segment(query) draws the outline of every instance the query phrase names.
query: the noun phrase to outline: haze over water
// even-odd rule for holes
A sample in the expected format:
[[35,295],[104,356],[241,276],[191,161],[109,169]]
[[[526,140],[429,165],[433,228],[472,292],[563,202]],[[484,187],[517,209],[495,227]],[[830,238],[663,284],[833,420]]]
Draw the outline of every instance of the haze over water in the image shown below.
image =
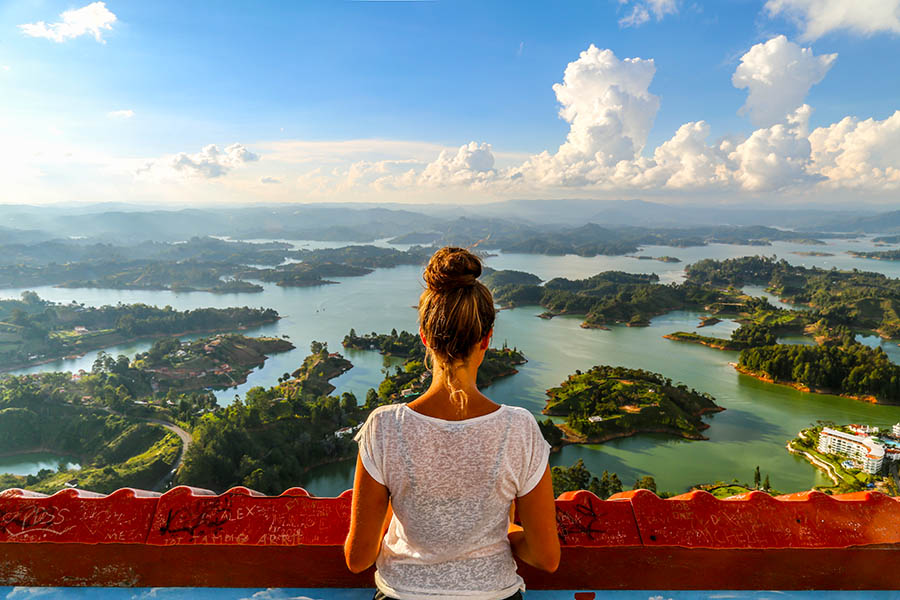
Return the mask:
[[[778,491],[791,492],[827,483],[821,473],[783,448],[799,430],[820,419],[840,423],[861,422],[884,426],[900,421],[900,407],[874,405],[844,398],[805,393],[740,375],[727,363],[737,361],[737,353],[669,341],[661,336],[679,330],[694,331],[703,313],[679,311],[656,317],[647,328],[612,327],[610,331],[580,328],[581,317],[535,318],[543,309],[532,305],[499,312],[493,345],[509,344],[522,350],[529,361],[516,375],[500,380],[485,391],[496,402],[526,407],[538,416],[546,401],[545,389],[559,385],[572,371],[607,364],[652,370],[713,396],[726,411],[706,417],[708,441],[688,441],[664,435],[640,435],[597,445],[570,445],[551,457],[551,464],[569,466],[580,457],[592,472],[615,471],[628,488],[639,475],[654,475],[660,491],[682,492],[693,484],[736,479],[750,481],[757,464]],[[374,352],[344,351],[339,344],[352,327],[359,333],[416,329],[416,314],[413,308],[422,289],[420,267],[402,266],[359,277],[339,278],[340,284],[290,289],[267,284],[260,294],[219,295],[200,292],[35,288],[42,298],[62,302],[74,300],[90,305],[142,302],[184,310],[209,306],[262,306],[276,309],[283,317],[279,322],[243,332],[252,335],[288,335],[297,348],[291,352],[274,355],[240,387],[216,393],[223,405],[253,386],[272,386],[283,373],[295,370],[307,353],[311,340],[327,341],[330,350],[343,352],[355,367],[332,381],[338,394],[351,390],[361,402],[367,389],[379,385],[384,365],[397,363]],[[823,247],[778,243],[768,247],[721,245],[688,248],[648,247],[641,254],[678,256],[683,263],[665,263],[625,257],[592,257],[503,254],[487,259],[486,264],[496,269],[515,269],[533,272],[545,280],[554,277],[583,278],[605,270],[658,273],[662,282],[679,281],[685,266],[703,258],[725,258],[757,254],[776,254],[794,264],[877,271],[900,278],[900,263],[852,258],[844,250],[871,249],[871,242],[836,240]],[[319,467],[301,485],[315,495],[335,495],[351,487],[354,465],[351,461]],[[97,352],[76,359],[60,361],[17,371],[21,373],[54,370],[90,369]],[[727,337],[738,324],[727,320],[699,331],[707,335]],[[142,341],[105,350],[114,355],[145,351],[152,342]],[[833,257],[806,257],[790,253],[811,250],[833,252]],[[882,344],[895,360],[899,359],[895,342]],[[0,290],[0,297],[17,296],[22,290]]]

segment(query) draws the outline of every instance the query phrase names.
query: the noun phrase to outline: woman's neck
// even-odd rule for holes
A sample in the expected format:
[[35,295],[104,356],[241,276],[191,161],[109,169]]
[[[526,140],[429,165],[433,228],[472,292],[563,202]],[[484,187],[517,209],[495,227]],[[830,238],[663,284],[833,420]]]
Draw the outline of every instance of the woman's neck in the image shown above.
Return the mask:
[[422,396],[409,403],[409,407],[423,414],[447,420],[463,420],[492,412],[499,406],[490,400],[479,391],[476,384],[478,364],[464,363],[454,366],[450,371],[450,383],[452,390],[448,387],[447,368],[436,362],[434,366],[431,386]]

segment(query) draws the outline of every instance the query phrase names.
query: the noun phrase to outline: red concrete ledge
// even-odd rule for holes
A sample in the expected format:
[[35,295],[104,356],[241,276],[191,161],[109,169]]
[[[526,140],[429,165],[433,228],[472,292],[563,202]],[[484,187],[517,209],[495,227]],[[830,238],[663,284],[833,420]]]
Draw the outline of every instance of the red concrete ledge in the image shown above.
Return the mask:
[[[26,585],[286,587],[372,587],[372,571],[354,576],[344,566],[341,546],[348,530],[351,494],[349,490],[334,498],[311,497],[303,488],[290,488],[278,496],[267,496],[240,486],[222,494],[181,486],[162,494],[126,488],[105,496],[81,490],[63,490],[51,496],[15,489],[0,492],[0,585]],[[775,497],[757,491],[723,500],[701,491],[662,500],[644,489],[617,494],[605,501],[586,491],[564,493],[556,501],[559,535],[564,548],[559,571],[550,575],[520,564],[520,571],[532,589],[900,589],[900,576],[892,566],[900,559],[900,501],[873,491],[833,496],[812,492]]]

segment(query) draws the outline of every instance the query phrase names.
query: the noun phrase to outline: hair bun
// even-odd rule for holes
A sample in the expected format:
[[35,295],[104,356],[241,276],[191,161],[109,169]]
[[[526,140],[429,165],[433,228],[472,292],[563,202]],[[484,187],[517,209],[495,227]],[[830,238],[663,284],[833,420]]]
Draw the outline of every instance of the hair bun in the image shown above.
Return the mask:
[[481,261],[476,255],[463,248],[453,247],[444,247],[436,252],[429,261],[424,273],[424,278],[430,290],[440,293],[447,293],[460,288],[472,288],[483,271]]

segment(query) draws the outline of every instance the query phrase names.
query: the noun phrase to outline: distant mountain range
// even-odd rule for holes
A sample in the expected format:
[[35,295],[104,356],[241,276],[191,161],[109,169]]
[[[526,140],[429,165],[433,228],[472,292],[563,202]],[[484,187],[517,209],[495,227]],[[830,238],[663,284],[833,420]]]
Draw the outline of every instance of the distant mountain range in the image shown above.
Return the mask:
[[587,200],[514,200],[476,205],[436,205],[307,204],[185,208],[178,210],[150,209],[125,204],[65,205],[42,206],[0,205],[0,240],[4,243],[33,243],[52,238],[89,238],[95,241],[132,244],[145,240],[176,241],[207,235],[241,238],[276,238],[360,242],[389,238],[416,243],[432,240],[481,239],[490,236],[517,237],[550,233],[592,223],[608,229],[625,226],[688,229],[707,226],[769,226],[813,232],[888,233],[900,232],[900,212],[846,211],[815,209],[783,209],[738,207],[675,206],[638,200],[605,201]]

